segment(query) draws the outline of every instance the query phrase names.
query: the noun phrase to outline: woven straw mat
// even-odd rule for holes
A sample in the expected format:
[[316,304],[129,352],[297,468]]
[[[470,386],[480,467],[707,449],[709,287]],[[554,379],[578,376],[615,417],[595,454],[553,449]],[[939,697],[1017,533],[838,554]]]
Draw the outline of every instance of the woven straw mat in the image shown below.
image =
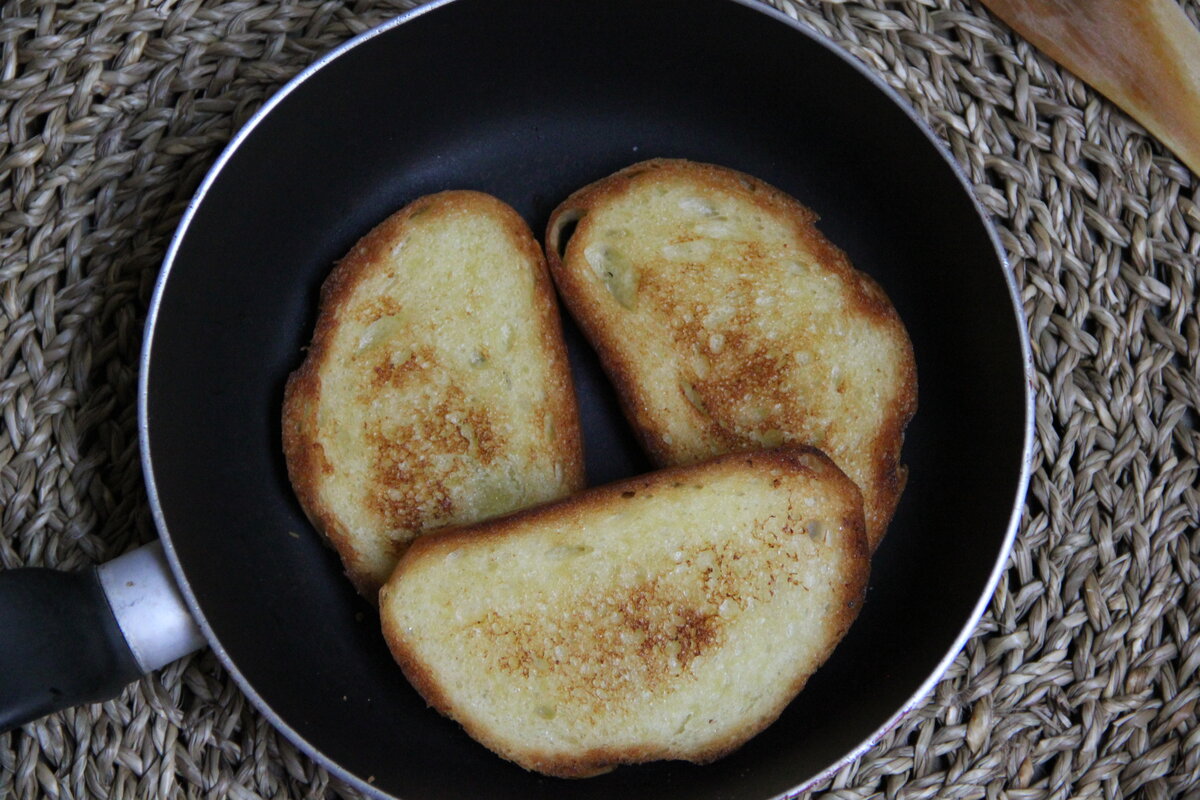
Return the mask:
[[[839,798],[1200,797],[1200,680],[1200,596],[1198,588],[1200,313],[1196,307],[1200,220],[1195,177],[1129,118],[1017,36],[979,5],[955,0],[837,3],[777,1],[778,8],[846,48],[910,101],[943,138],[995,218],[1021,288],[1037,369],[1037,450],[1024,523],[1006,575],[975,635],[927,702],[867,753],[835,774],[816,794]],[[103,0],[87,3],[22,0],[3,3],[0,23],[0,564],[78,568],[105,561],[154,536],[139,466],[134,400],[142,320],[166,244],[188,198],[229,137],[286,79],[345,39],[408,8],[402,3]],[[76,708],[0,736],[0,798],[291,798],[353,795],[271,729],[206,650],[144,679],[111,702]]]

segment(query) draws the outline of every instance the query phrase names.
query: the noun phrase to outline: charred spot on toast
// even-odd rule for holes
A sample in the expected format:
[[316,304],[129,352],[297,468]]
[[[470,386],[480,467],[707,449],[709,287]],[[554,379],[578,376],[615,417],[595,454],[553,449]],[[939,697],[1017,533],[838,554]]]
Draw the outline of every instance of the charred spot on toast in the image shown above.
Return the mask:
[[367,443],[375,455],[371,469],[372,491],[367,494],[365,502],[391,529],[410,532],[415,535],[425,523],[430,522],[431,510],[436,508],[448,517],[446,504],[450,502],[448,490],[443,481],[428,482],[419,491],[412,486],[411,471],[416,465],[416,455],[404,440],[372,431],[367,434]]
[[370,299],[359,306],[354,315],[356,321],[363,325],[368,326],[386,317],[394,317],[400,315],[403,309],[398,299],[387,295],[380,295]]
[[[373,430],[365,433],[371,451],[371,486],[367,502],[390,529],[409,531],[414,535],[469,511],[484,518],[511,508],[525,495],[520,482],[512,473],[513,459],[520,456],[486,404],[466,396],[459,387],[451,386],[428,414],[385,431]],[[554,440],[552,416],[544,410],[534,416],[533,426],[544,430],[547,442]],[[556,466],[553,471],[556,476],[561,470]]]
[[[570,683],[571,701],[601,709],[615,695],[632,695],[639,687],[654,689],[685,673],[692,661],[721,644],[721,630],[716,610],[700,610],[679,596],[672,596],[659,580],[646,580],[615,596],[593,597],[582,616],[550,624],[522,615],[493,611],[469,628],[468,636],[486,636],[492,643],[495,668],[527,678],[552,678],[556,675]],[[603,666],[620,662],[624,675],[617,676]],[[529,635],[540,628],[541,636]]]
[[384,353],[371,367],[371,379],[360,396],[360,402],[369,403],[378,396],[380,391],[386,387],[400,388],[410,379],[419,379],[420,373],[436,363],[436,354],[429,348],[423,348],[420,352],[410,350],[396,349]]

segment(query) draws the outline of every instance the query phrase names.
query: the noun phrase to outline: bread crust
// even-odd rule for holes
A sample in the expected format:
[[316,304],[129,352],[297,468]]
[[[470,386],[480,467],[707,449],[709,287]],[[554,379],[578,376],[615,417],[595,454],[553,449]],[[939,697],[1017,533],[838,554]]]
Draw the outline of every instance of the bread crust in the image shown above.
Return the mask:
[[[657,466],[691,463],[715,454],[771,446],[777,433],[785,441],[812,444],[826,451],[858,482],[864,494],[867,525],[872,550],[879,544],[895,511],[907,479],[907,469],[900,461],[904,432],[917,410],[917,373],[911,341],[887,295],[875,280],[854,268],[845,253],[828,241],[816,226],[818,215],[785,193],[752,176],[720,166],[677,159],[654,159],[634,164],[573,193],[550,216],[545,237],[547,261],[562,300],[597,353],[638,439]],[[736,393],[753,392],[776,381],[779,360],[747,358],[721,384],[702,388],[703,379],[694,379],[691,401],[699,398],[701,407],[679,400],[669,409],[655,396],[660,380],[647,378],[657,367],[619,307],[600,291],[589,273],[584,250],[602,234],[593,224],[594,212],[648,186],[675,181],[733,198],[736,202],[786,224],[797,244],[844,289],[847,319],[862,328],[881,332],[895,346],[894,375],[869,442],[869,464],[855,470],[807,424],[813,410],[786,385],[771,397],[785,406],[782,412],[756,425],[737,422]],[[749,243],[750,261],[765,262]],[[671,435],[678,428],[690,428],[690,436]],[[673,356],[682,360],[689,355],[678,350]]]
[[[342,558],[347,575],[359,593],[373,603],[386,574],[371,566],[360,535],[331,504],[325,483],[340,469],[327,451],[317,413],[324,392],[323,379],[346,358],[332,346],[341,326],[348,324],[354,293],[384,265],[392,248],[414,230],[414,226],[457,213],[495,220],[504,228],[508,243],[532,274],[532,318],[521,322],[537,332],[537,355],[546,364],[545,408],[554,420],[553,443],[544,442],[548,456],[562,465],[561,489],[555,496],[573,491],[585,485],[581,430],[554,289],[541,250],[522,218],[510,206],[485,193],[454,189],[418,198],[388,217],[358,241],[346,256],[338,261],[320,288],[316,326],[304,360],[286,381],[282,415],[282,442],[289,479],[306,517]],[[417,521],[413,535],[423,532],[427,523],[436,525],[438,520],[416,504],[424,497],[419,487],[400,516]],[[443,476],[432,470],[413,475],[407,482],[438,488]],[[443,518],[454,512],[443,492],[438,517]],[[393,543],[395,557],[406,548],[408,538],[399,538]]]
[[460,723],[468,734],[491,750],[525,768],[559,778],[582,778],[601,774],[622,765],[661,760],[684,760],[700,764],[709,763],[731,753],[775,721],[817,668],[793,675],[775,703],[727,732],[726,736],[686,750],[662,744],[644,743],[634,746],[590,746],[574,752],[514,743],[512,737],[496,731],[484,720],[458,704],[436,669],[421,659],[410,633],[396,616],[389,613],[388,597],[411,573],[463,549],[544,528],[577,528],[609,514],[637,494],[676,490],[699,481],[710,482],[724,475],[753,473],[778,475],[774,486],[799,478],[818,481],[832,503],[846,510],[842,532],[833,544],[840,551],[835,561],[841,565],[837,595],[825,620],[829,637],[814,660],[817,666],[824,662],[855,620],[864,600],[869,577],[869,549],[858,488],[821,451],[801,445],[786,445],[771,451],[731,453],[700,464],[671,468],[584,491],[540,507],[523,510],[487,522],[439,531],[418,539],[403,556],[381,594],[382,631],[394,657],[411,684],[434,709]]

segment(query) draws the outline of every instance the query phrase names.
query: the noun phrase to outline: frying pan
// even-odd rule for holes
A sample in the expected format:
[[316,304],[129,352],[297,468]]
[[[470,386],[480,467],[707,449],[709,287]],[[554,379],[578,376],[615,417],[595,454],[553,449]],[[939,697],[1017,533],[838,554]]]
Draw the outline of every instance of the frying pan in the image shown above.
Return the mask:
[[[766,798],[799,789],[863,750],[926,694],[966,640],[1002,573],[1028,478],[1032,422],[1029,353],[1015,291],[994,233],[966,183],[934,136],[891,91],[842,53],[773,10],[743,0],[453,1],[423,7],[341,46],[286,86],[239,134],[219,159],[186,213],[165,260],[146,326],[139,399],[142,452],[150,500],[174,583],[203,636],[261,712],[296,744],[345,781],[373,796],[406,798],[543,797]],[[571,191],[632,162],[659,155],[726,164],[775,184],[820,213],[824,232],[885,287],[910,331],[918,362],[920,410],[909,429],[904,454],[911,477],[890,531],[875,556],[867,603],[847,638],[775,724],[730,757],[708,766],[658,762],[574,783],[536,776],[493,756],[422,702],[391,661],[369,607],[352,592],[336,558],[306,523],[288,485],[281,454],[279,415],[284,379],[299,361],[313,326],[318,287],[336,259],[380,219],[420,194],[453,187],[487,191],[512,204],[539,233],[553,207]],[[584,425],[589,481],[599,483],[647,470],[590,350],[567,319],[565,324]],[[111,615],[64,630],[39,610],[40,641],[18,617],[13,585],[33,594],[31,570],[6,572],[4,682],[11,687],[46,655],[114,636]],[[128,649],[104,659],[109,692],[133,676]],[[77,583],[72,595],[60,593],[54,615],[67,615],[95,593]],[[98,698],[95,686],[69,697],[67,677],[55,676],[56,705]]]

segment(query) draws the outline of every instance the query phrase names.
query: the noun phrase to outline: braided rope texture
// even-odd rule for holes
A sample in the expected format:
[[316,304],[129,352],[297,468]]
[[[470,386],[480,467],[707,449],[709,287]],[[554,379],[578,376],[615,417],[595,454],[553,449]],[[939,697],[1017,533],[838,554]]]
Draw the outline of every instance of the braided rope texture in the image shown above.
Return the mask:
[[[781,11],[843,46],[907,99],[944,140],[995,219],[1020,286],[1038,373],[1035,468],[1022,529],[1007,572],[974,636],[929,699],[872,749],[828,779],[813,795],[831,798],[1200,798],[1200,584],[1200,431],[1200,307],[1200,181],[1126,116],[1019,38],[977,3],[960,0],[771,0]],[[413,4],[194,0],[68,2],[8,0],[0,15],[0,566],[41,565],[72,569],[107,560],[154,535],[139,467],[134,399],[141,328],[158,265],[185,204],[223,145],[272,92],[321,53]],[[68,710],[0,737],[0,798],[322,798],[355,796],[294,748],[253,710],[211,654],[203,652],[141,680],[113,701]],[[1185,12],[1200,26],[1200,5],[1184,0]]]

